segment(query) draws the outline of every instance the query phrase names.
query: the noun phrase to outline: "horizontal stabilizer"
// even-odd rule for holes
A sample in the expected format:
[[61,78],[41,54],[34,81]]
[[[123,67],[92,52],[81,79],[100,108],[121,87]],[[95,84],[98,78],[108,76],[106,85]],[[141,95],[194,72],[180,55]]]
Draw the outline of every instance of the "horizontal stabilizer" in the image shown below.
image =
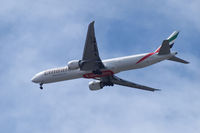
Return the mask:
[[179,58],[175,56],[171,57],[173,58],[167,59],[169,60],[181,63],[188,64],[189,62]]

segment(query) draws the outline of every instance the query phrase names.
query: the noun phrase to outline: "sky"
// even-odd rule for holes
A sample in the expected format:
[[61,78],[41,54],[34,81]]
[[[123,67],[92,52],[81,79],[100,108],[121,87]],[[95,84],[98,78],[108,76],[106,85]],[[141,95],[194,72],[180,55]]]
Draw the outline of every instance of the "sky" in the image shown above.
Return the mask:
[[[200,133],[200,82],[200,74],[199,67],[200,49],[199,45],[200,25],[199,9],[200,1],[196,0],[167,0],[163,1],[149,0],[111,0],[107,1],[103,0],[75,0],[71,1],[67,0],[1,0],[0,17],[0,67],[1,71],[0,78],[0,132],[15,133],[64,133],[68,132],[73,133],[111,133],[134,132],[147,133],[181,133],[185,132]],[[37,73],[46,69],[57,67],[66,66],[67,62],[74,59],[81,59],[85,41],[88,23],[95,20],[95,31],[100,55],[102,59],[106,59],[116,57],[149,52],[153,51],[175,30],[179,30],[180,33],[172,50],[178,52],[177,56],[189,61],[191,63],[187,65],[166,61],[141,69],[124,72],[117,75],[124,79],[152,87],[163,89],[159,92],[148,92],[136,89],[121,86],[107,87],[98,91],[90,91],[88,87],[88,82],[93,80],[87,79],[79,79],[44,85],[44,90],[39,90],[39,85],[31,82],[31,78]]]

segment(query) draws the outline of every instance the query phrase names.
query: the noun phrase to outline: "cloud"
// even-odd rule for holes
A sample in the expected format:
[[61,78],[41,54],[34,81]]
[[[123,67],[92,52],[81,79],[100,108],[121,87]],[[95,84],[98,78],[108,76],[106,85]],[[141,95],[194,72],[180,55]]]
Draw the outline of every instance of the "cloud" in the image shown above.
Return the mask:
[[[0,33],[1,71],[0,81],[1,85],[0,102],[1,110],[0,128],[1,132],[36,132],[40,133],[69,132],[73,133],[80,132],[94,133],[103,132],[161,132],[200,132],[199,123],[199,79],[200,75],[198,66],[200,65],[198,59],[198,38],[194,36],[198,30],[198,1],[193,1],[189,3],[186,1],[165,1],[165,4],[151,0],[150,2],[142,1],[106,1],[92,1],[88,0],[84,1],[60,1],[48,0],[28,1],[21,0],[19,1],[3,1],[3,5],[0,11]],[[39,90],[39,85],[31,83],[30,79],[36,73],[48,68],[62,66],[72,59],[81,58],[88,23],[92,20],[96,20],[95,26],[98,44],[102,58],[108,58],[149,51],[154,50],[165,37],[177,27],[184,31],[180,36],[172,50],[178,50],[180,57],[183,57],[192,63],[188,65],[178,64],[167,61],[143,69],[120,73],[119,76],[125,79],[153,87],[162,88],[161,92],[152,93],[124,87],[120,86],[106,87],[102,90],[95,92],[88,91],[88,84],[89,80],[80,79],[57,83],[44,85],[44,91]],[[187,43],[191,43],[190,47]]]

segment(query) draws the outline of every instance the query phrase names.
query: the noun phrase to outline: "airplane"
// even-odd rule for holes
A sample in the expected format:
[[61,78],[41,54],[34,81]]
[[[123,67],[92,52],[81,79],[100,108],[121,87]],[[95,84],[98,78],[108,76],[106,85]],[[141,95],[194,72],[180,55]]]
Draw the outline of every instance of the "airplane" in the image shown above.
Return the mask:
[[162,43],[154,52],[134,55],[122,57],[103,60],[102,61],[99,55],[95,34],[94,25],[94,20],[89,24],[85,44],[82,59],[80,60],[73,60],[68,62],[66,66],[58,68],[49,69],[38,73],[32,78],[32,82],[40,84],[40,89],[43,89],[43,84],[75,79],[79,78],[94,79],[94,81],[89,82],[89,89],[93,91],[95,90],[99,90],[106,86],[120,85],[123,86],[130,87],[143,90],[152,91],[157,91],[161,89],[158,89],[142,85],[125,80],[120,78],[115,75],[120,72],[129,70],[143,68],[162,61],[167,60],[173,61],[181,63],[188,64],[189,62],[179,58],[175,56],[178,52],[171,52],[171,48],[172,48],[177,37],[180,31],[175,31],[166,39]]

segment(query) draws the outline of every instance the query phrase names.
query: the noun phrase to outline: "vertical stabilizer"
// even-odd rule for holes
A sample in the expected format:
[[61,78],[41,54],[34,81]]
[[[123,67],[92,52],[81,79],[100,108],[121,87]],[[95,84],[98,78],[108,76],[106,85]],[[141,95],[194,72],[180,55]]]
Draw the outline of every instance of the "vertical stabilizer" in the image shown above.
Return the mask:
[[169,54],[170,52],[170,48],[169,41],[168,40],[164,40],[158,52],[159,55]]
[[179,31],[174,31],[167,39],[169,42],[170,48],[172,48],[175,41],[179,33]]
[[[176,39],[179,33],[179,31],[174,31],[167,39],[163,41],[162,45],[157,48],[155,52],[156,53],[164,54],[169,53],[170,53],[170,50],[173,46]],[[162,51],[160,53],[160,51],[162,47]],[[168,45],[167,43],[168,40]]]

